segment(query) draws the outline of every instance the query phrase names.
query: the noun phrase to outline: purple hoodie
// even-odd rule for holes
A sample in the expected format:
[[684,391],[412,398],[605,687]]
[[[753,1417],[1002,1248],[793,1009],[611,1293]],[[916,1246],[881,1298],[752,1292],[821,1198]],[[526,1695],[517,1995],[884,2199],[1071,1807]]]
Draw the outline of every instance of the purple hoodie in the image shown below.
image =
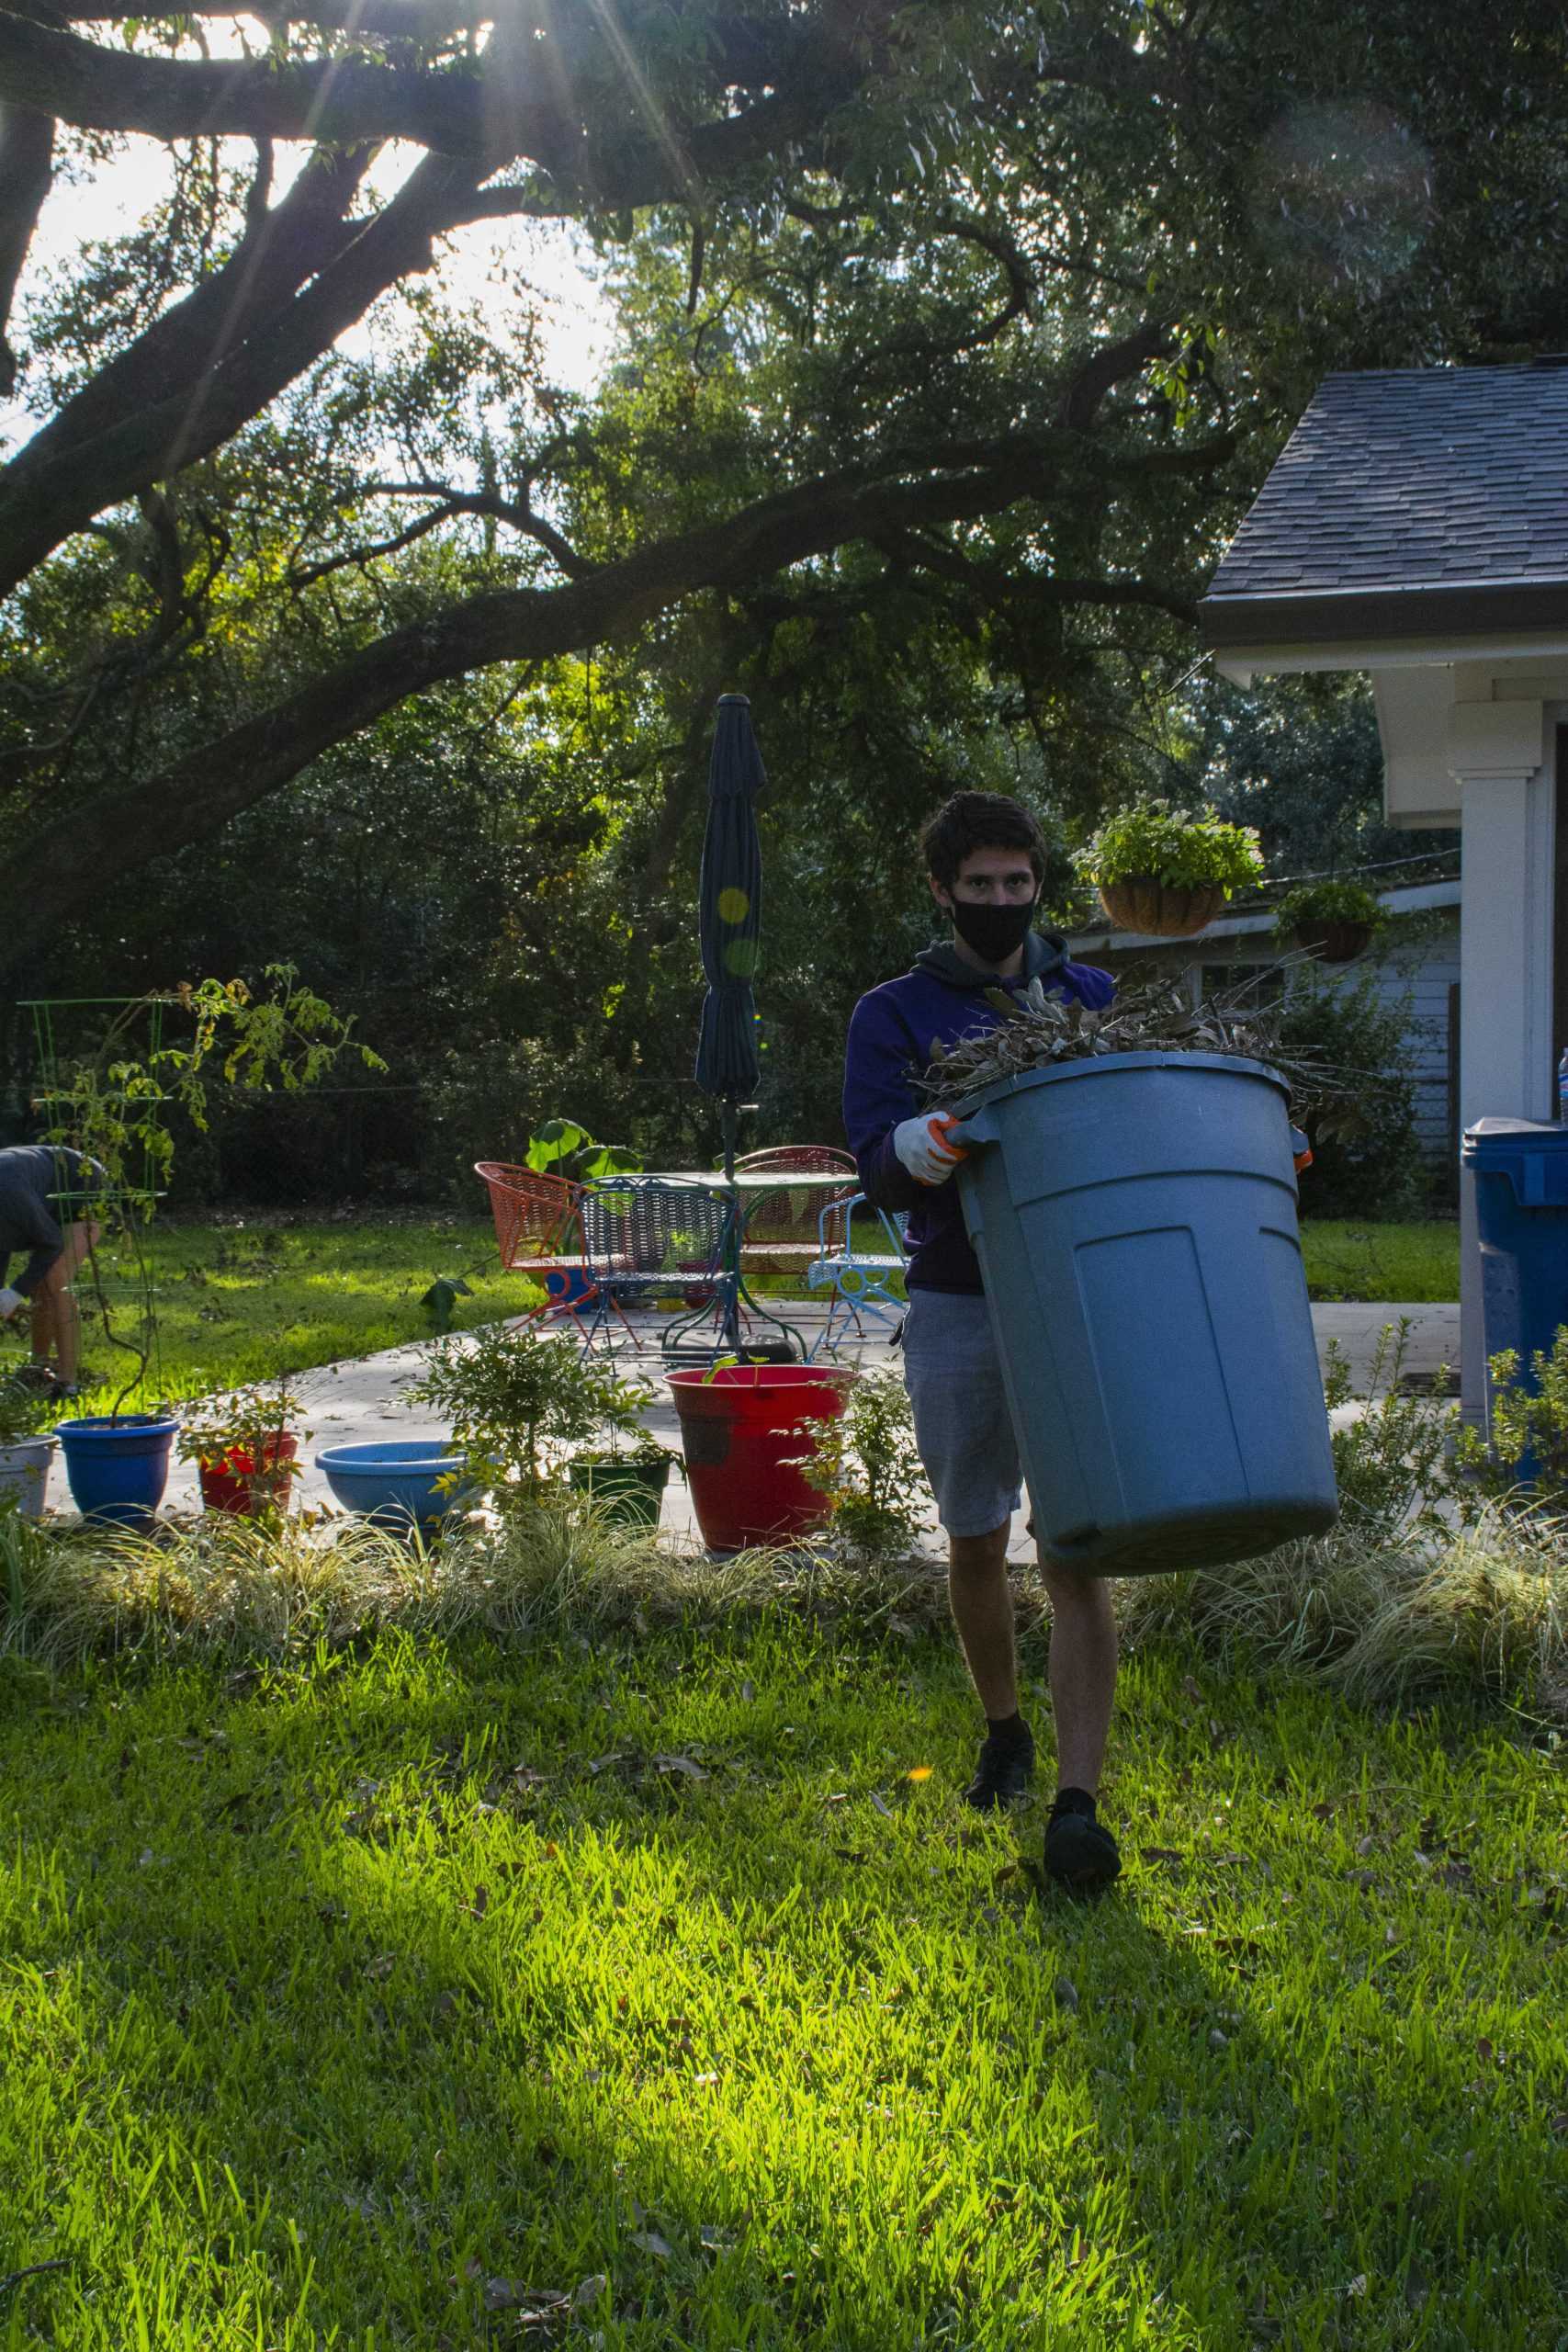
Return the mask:
[[938,944],[921,952],[909,972],[863,995],[851,1018],[846,1048],[843,1119],[864,1193],[873,1205],[895,1212],[909,1211],[908,1287],[971,1294],[983,1290],[978,1265],[967,1238],[955,1182],[928,1187],[914,1181],[892,1149],[892,1129],[919,1111],[909,1077],[925,1073],[936,1042],[945,1046],[996,1027],[1003,1016],[985,1001],[985,989],[999,986],[1017,995],[1032,978],[1097,1011],[1110,1002],[1115,988],[1110,973],[1066,960],[1065,943],[1056,934],[1031,933],[1025,942],[1023,972],[1011,981],[968,966],[950,944]]

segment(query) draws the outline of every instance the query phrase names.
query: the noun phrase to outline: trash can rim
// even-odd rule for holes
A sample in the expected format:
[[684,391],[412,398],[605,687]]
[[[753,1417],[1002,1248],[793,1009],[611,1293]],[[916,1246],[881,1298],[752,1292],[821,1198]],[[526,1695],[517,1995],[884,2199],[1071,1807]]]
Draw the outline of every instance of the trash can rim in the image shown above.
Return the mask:
[[1247,1057],[1194,1052],[1142,1051],[1078,1057],[1013,1074],[968,1095],[954,1106],[958,1118],[966,1119],[988,1104],[1040,1085],[1090,1074],[1113,1074],[1135,1069],[1170,1068],[1244,1076],[1264,1080],[1277,1087],[1289,1102],[1292,1090],[1281,1073],[1264,1062]]
[[1463,1131],[1461,1158],[1469,1162],[1506,1161],[1514,1159],[1520,1152],[1549,1154],[1568,1149],[1568,1125],[1504,1116],[1489,1116],[1471,1123]]

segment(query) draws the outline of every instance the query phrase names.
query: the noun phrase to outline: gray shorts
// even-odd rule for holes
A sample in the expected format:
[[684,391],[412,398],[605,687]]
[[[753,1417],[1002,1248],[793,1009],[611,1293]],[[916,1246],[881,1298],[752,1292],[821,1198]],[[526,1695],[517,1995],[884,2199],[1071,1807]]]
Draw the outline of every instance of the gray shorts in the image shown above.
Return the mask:
[[968,1537],[990,1532],[1009,1521],[1021,1501],[1021,1463],[984,1295],[947,1293],[912,1289],[903,1340],[905,1379],[911,1404],[918,1449],[937,1501],[940,1522],[950,1536]]

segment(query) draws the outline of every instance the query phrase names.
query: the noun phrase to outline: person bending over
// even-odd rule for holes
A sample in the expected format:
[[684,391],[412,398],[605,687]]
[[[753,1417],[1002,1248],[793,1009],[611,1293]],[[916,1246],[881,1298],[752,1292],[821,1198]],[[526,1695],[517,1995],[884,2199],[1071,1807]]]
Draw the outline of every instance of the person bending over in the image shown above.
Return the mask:
[[[77,1212],[83,1200],[105,1173],[97,1163],[65,1147],[17,1146],[0,1149],[0,1319],[8,1322],[30,1310],[31,1363],[23,1376],[63,1395],[75,1395],[78,1386],[80,1318],[70,1283],[98,1236],[98,1224]],[[4,1281],[11,1254],[29,1252],[14,1285]]]
[[[980,1273],[952,1177],[964,1154],[945,1138],[952,1122],[919,1109],[910,1080],[929,1069],[934,1048],[995,1027],[1004,1016],[985,1000],[987,989],[1020,993],[1032,979],[1094,1010],[1110,1002],[1115,986],[1109,973],[1066,961],[1064,939],[1032,926],[1044,871],[1044,841],[1030,812],[1006,796],[967,791],[951,797],[919,837],[933,899],[952,922],[953,937],[921,951],[911,970],[871,990],[855,1005],[847,1037],[843,1117],[865,1195],[875,1207],[909,1212],[904,1362],[917,1443],[949,1544],[949,1593],[955,1627],[987,1724],[966,1802],[986,1810],[1022,1795],[1032,1775],[1035,1743],[1019,1707],[1013,1606],[1006,1563],[1011,1516],[1020,1504],[1021,1464]],[[1108,1884],[1121,1870],[1116,1840],[1095,1812],[1118,1663],[1110,1591],[1103,1581],[1041,1557],[1051,1608],[1049,1679],[1056,1741],[1058,1786],[1044,1838],[1045,1870],[1058,1883],[1079,1894]]]

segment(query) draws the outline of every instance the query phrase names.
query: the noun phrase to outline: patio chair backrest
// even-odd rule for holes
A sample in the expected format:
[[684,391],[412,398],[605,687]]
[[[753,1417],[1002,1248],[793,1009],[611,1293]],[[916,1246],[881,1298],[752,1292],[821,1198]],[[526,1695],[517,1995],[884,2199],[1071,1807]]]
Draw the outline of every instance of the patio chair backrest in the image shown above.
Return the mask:
[[882,1228],[882,1247],[856,1250],[853,1225],[855,1213],[872,1214],[864,1193],[858,1191],[826,1204],[819,1220],[819,1245],[822,1262],[836,1261],[850,1266],[859,1263],[899,1263],[907,1255],[904,1216],[892,1216],[884,1209],[874,1212]]
[[851,1155],[833,1148],[815,1145],[788,1145],[764,1148],[743,1156],[735,1162],[738,1172],[759,1173],[778,1172],[822,1174],[822,1190],[792,1188],[759,1197],[752,1193],[746,1224],[745,1254],[749,1263],[758,1264],[771,1253],[785,1250],[792,1259],[808,1257],[823,1204],[838,1190],[850,1191],[857,1181],[856,1163]]
[[738,1170],[765,1170],[773,1169],[810,1172],[819,1170],[825,1173],[843,1172],[852,1177],[857,1173],[857,1165],[852,1156],[840,1148],[815,1145],[787,1145],[762,1148],[741,1156],[734,1162]]
[[586,1192],[582,1206],[588,1259],[597,1273],[602,1269],[612,1277],[648,1279],[662,1275],[674,1282],[714,1273],[721,1262],[728,1227],[729,1207],[727,1200],[698,1188],[633,1176],[606,1179]]
[[510,1269],[578,1260],[583,1254],[579,1210],[582,1189],[566,1180],[507,1163],[479,1162],[474,1168],[489,1193],[502,1268]]

